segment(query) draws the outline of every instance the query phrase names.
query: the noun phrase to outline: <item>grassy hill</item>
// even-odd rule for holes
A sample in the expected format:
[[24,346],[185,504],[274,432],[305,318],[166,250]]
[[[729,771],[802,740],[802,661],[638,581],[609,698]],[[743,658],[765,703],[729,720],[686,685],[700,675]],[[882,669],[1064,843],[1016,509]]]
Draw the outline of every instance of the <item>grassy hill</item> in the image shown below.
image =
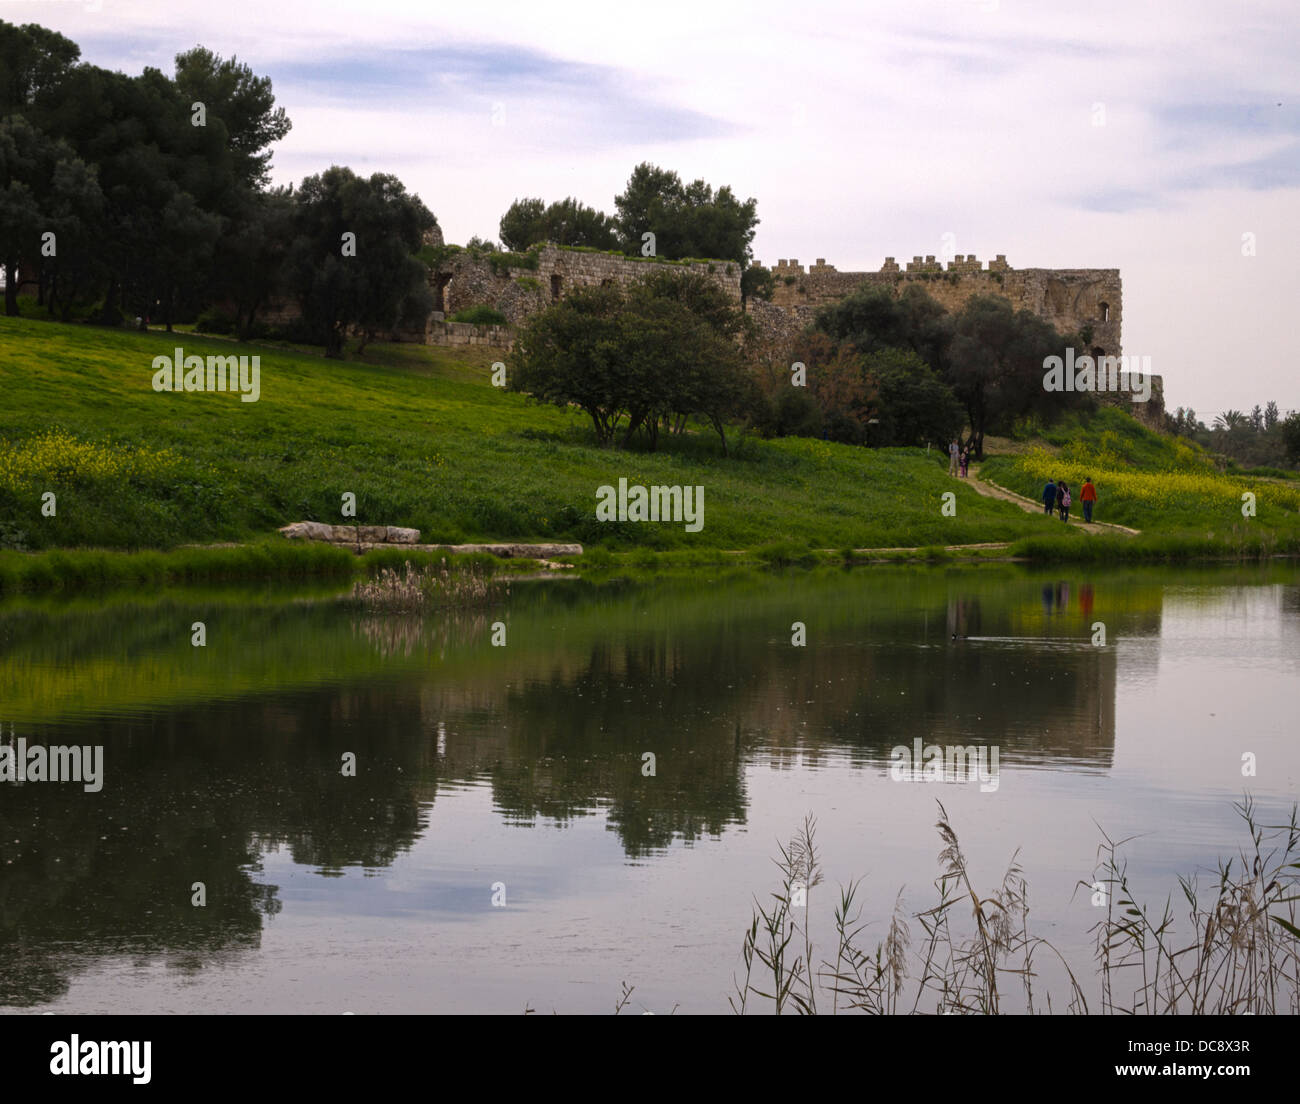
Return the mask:
[[[500,352],[405,345],[371,346],[362,361],[330,361],[309,352],[174,335],[5,318],[0,321],[0,541],[32,547],[168,548],[181,543],[246,540],[301,518],[339,522],[342,492],[356,494],[358,522],[416,526],[430,543],[490,539],[574,540],[613,547],[749,549],[780,541],[816,548],[911,546],[998,541],[1040,531],[1037,520],[1008,504],[983,498],[946,475],[946,459],[919,449],[872,451],[810,440],[744,440],[728,459],[708,433],[668,439],[656,454],[595,448],[584,414],[537,404],[489,385],[489,364]],[[152,360],[178,346],[188,354],[261,355],[261,399],[243,404],[235,394],[154,393]],[[596,488],[622,478],[633,484],[699,485],[705,487],[705,528],[688,534],[680,524],[597,523]],[[51,489],[58,496],[56,517],[41,517],[41,494]],[[957,493],[956,517],[941,516],[941,494]]]
[[[1044,433],[1039,441],[1015,455],[992,457],[982,465],[981,476],[1035,500],[1048,479],[1065,479],[1076,498],[1084,479],[1090,477],[1098,489],[1099,503],[1095,518],[1133,527],[1147,533],[1232,540],[1251,531],[1270,534],[1281,547],[1300,548],[1300,488],[1294,482],[1220,472],[1207,452],[1186,441],[1154,434],[1117,408],[1102,408],[1090,414],[1073,417]],[[1254,494],[1254,517],[1246,518],[1242,512],[1244,493]]]
[[[1186,540],[1185,552],[1300,550],[1300,490],[1292,483],[1224,475],[1195,447],[1151,433],[1119,410],[1102,410],[1056,426],[1016,455],[987,459],[983,475],[1033,498],[1048,476],[1078,483],[1091,474],[1102,496],[1098,517],[1144,530],[1138,541],[1105,541],[983,496],[946,474],[946,457],[916,449],[869,450],[804,439],[740,439],[725,459],[710,431],[663,439],[659,453],[596,448],[585,414],[538,404],[489,385],[490,365],[500,350],[377,344],[346,363],[291,347],[249,346],[186,334],[141,333],[23,319],[0,319],[0,549],[168,549],[183,544],[257,539],[294,520],[340,521],[343,492],[356,494],[357,522],[417,527],[424,541],[577,540],[590,547],[676,551],[917,547],[1019,540],[1021,552],[1079,556],[1089,542],[1108,545],[1110,555],[1160,555],[1160,534]],[[243,404],[235,393],[154,393],[153,358],[181,346],[187,354],[261,356],[261,401]],[[704,530],[688,534],[680,523],[601,523],[595,519],[596,489],[623,478],[631,484],[704,486]],[[1241,493],[1257,494],[1257,517],[1241,517]],[[42,494],[56,493],[56,516],[41,515]],[[956,493],[956,516],[942,516],[942,494]]]

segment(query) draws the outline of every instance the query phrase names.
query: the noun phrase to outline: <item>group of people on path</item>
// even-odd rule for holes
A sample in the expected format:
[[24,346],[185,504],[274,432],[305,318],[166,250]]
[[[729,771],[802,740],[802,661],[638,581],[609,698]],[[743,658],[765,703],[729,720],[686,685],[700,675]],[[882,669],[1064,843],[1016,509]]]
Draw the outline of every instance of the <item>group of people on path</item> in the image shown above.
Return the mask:
[[967,478],[971,449],[969,444],[965,448],[961,448],[956,440],[952,440],[949,446],[949,455],[950,459],[949,474],[954,476],[959,475],[963,478]]
[[[1050,514],[1054,511],[1058,512],[1062,521],[1068,522],[1072,499],[1069,485],[1063,480],[1056,481],[1050,480],[1043,487],[1042,498],[1045,513]],[[1085,523],[1091,523],[1093,511],[1097,498],[1096,488],[1089,477],[1085,476],[1085,480],[1080,492],[1080,500],[1082,504]]]
[[[1045,514],[1059,513],[1061,520],[1068,523],[1072,499],[1070,488],[1064,480],[1049,480],[1043,488],[1042,499]],[[963,449],[955,439],[950,442],[948,450],[950,460],[949,475],[966,478],[972,449],[969,444]],[[1085,523],[1091,523],[1094,508],[1098,498],[1096,489],[1089,476],[1085,476],[1080,495]]]

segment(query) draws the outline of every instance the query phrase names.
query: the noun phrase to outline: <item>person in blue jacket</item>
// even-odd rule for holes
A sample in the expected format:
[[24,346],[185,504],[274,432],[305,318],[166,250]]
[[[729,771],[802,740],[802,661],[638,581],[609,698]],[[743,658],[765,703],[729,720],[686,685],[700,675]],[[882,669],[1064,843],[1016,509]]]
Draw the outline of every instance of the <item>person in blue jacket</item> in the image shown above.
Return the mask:
[[1053,480],[1049,480],[1044,487],[1042,493],[1041,498],[1044,505],[1045,513],[1051,514],[1056,506],[1058,489],[1057,482]]

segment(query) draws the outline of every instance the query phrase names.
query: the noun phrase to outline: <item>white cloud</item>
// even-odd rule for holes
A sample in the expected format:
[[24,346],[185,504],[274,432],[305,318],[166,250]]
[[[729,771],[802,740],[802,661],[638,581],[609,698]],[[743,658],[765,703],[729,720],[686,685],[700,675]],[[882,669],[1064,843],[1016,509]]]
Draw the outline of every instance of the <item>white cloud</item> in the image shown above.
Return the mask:
[[[647,159],[759,198],[758,258],[826,258],[843,269],[877,268],[886,257],[940,252],[943,233],[954,232],[959,253],[1006,253],[1012,266],[1121,267],[1125,286],[1125,347],[1155,357],[1171,400],[1207,412],[1268,400],[1300,408],[1300,388],[1285,361],[1294,290],[1289,246],[1299,235],[1297,26],[1289,0],[1171,0],[1138,7],[1125,0],[1046,5],[1013,0],[883,0],[872,3],[669,2],[643,5],[499,3],[489,9],[402,2],[234,4],[105,0],[100,13],[72,3],[5,4],[4,18],[52,25],[82,44],[87,60],[136,72],[145,63],[169,70],[173,54],[198,42],[271,76],[295,128],[276,153],[276,177],[287,181],[336,163],[396,173],[429,203],[452,241],[493,232],[502,210],[518,195],[571,195],[608,210],[635,162]],[[1259,234],[1258,257],[1240,257],[1240,234]],[[328,94],[317,77],[334,72],[343,95]],[[505,126],[492,126],[492,106],[504,104]],[[1097,102],[1105,106],[1105,126],[1092,125]],[[411,57],[434,57],[425,74]]]

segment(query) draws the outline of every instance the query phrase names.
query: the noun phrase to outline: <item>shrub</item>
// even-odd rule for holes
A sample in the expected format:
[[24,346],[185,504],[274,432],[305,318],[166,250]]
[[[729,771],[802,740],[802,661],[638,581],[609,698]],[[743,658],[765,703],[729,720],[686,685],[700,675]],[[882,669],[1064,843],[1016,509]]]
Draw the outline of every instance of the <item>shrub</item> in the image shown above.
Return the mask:
[[228,312],[216,308],[212,308],[199,315],[194,324],[194,328],[198,332],[217,335],[229,335],[235,331],[235,322]]
[[450,316],[450,321],[460,323],[469,323],[477,325],[505,325],[509,322],[507,318],[502,312],[484,304],[479,304],[456,312]]

